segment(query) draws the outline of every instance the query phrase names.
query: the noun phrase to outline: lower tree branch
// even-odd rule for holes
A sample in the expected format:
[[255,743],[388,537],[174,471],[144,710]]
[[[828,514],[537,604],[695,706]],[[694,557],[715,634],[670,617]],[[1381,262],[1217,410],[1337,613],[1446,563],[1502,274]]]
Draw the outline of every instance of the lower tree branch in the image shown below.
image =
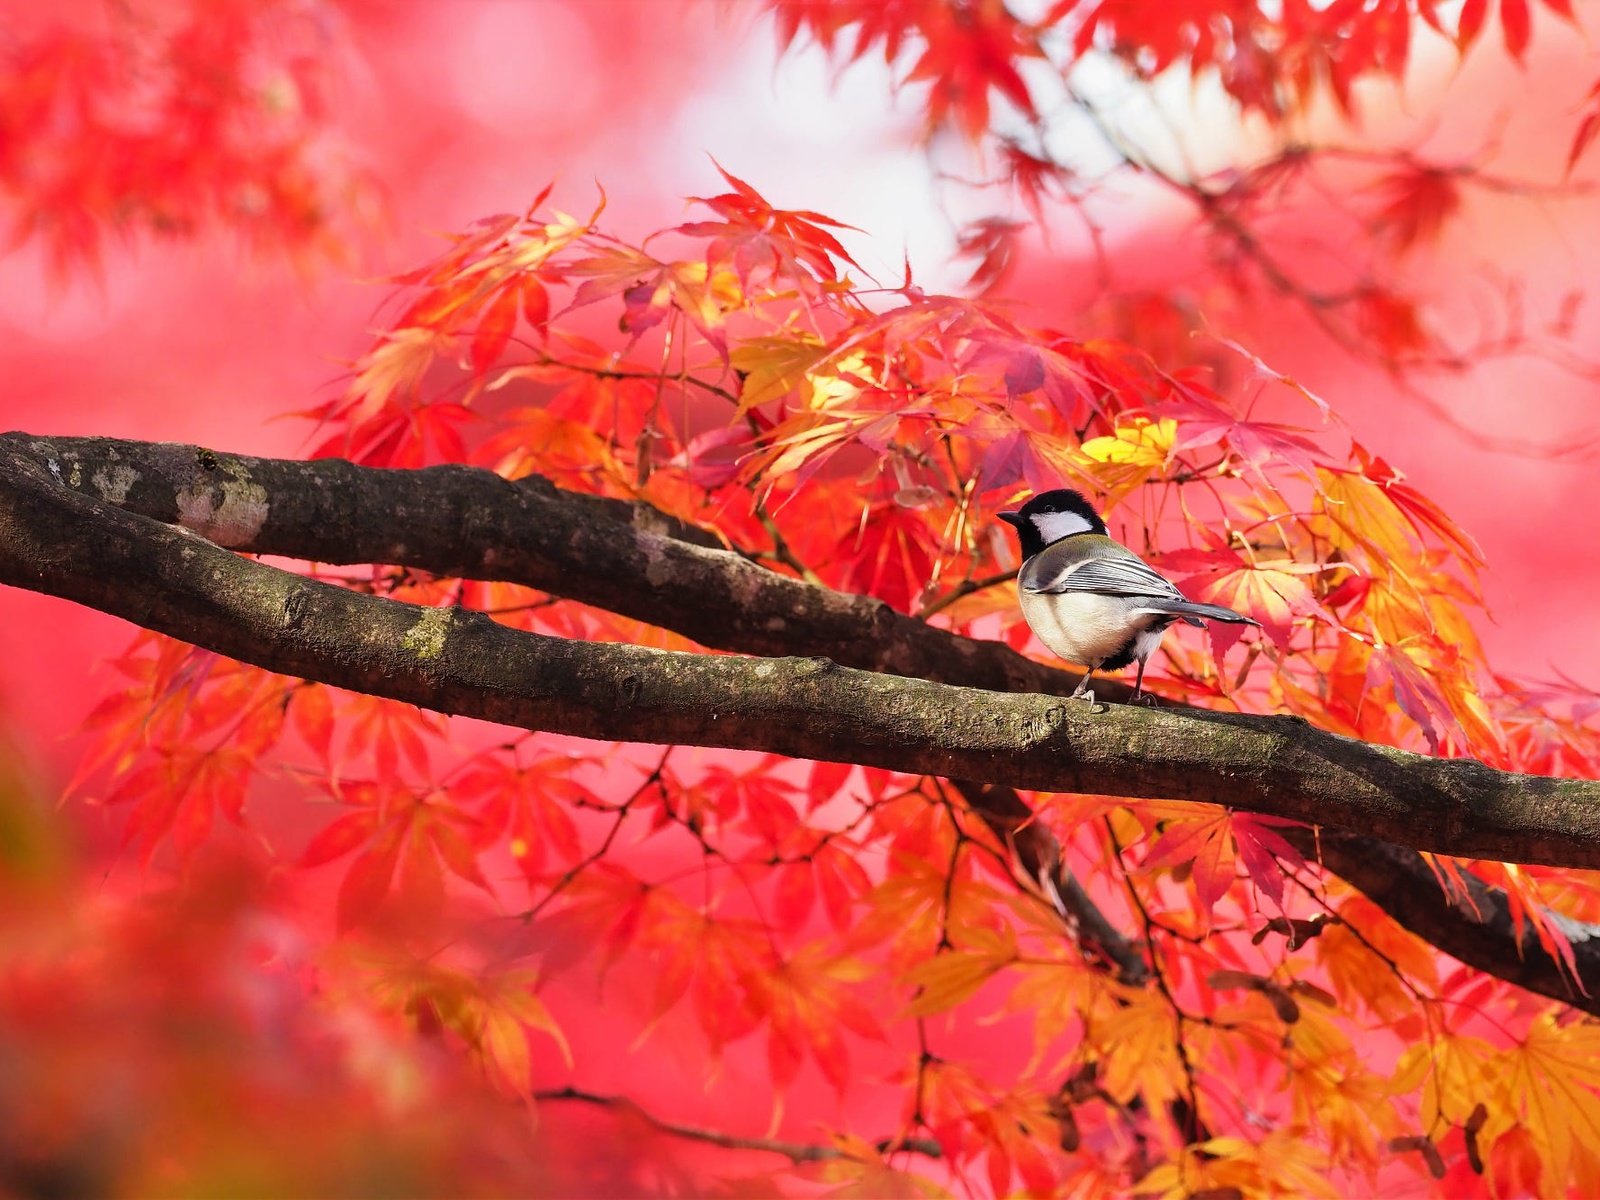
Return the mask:
[[1573,972],[1550,956],[1530,927],[1519,936],[1505,893],[1464,874],[1468,895],[1453,899],[1441,886],[1437,875],[1417,852],[1338,829],[1283,828],[1279,831],[1307,860],[1318,861],[1358,889],[1405,928],[1465,964],[1590,1013],[1600,1016],[1600,928],[1568,921],[1574,959]]

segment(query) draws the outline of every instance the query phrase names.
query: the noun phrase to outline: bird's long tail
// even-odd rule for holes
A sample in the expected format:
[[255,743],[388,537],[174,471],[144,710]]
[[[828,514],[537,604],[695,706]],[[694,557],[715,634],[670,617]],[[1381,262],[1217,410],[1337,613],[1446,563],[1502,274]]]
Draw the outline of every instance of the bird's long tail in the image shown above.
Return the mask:
[[1157,598],[1142,599],[1141,607],[1137,611],[1171,614],[1196,627],[1203,627],[1202,619],[1260,626],[1258,622],[1227,607],[1177,599]]

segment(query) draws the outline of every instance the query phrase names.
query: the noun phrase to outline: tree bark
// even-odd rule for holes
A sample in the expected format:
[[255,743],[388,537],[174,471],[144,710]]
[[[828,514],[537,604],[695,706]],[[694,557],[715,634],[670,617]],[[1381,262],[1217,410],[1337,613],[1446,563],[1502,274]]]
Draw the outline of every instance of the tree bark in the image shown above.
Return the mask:
[[[1152,711],[1061,702],[1078,676],[918,622],[878,603],[781,576],[713,544],[714,536],[643,507],[566,493],[542,481],[514,484],[467,466],[388,472],[330,459],[306,463],[223,455],[191,446],[0,436],[0,580],[66,597],[262,667],[453,713],[579,736],[767,750],[1014,787],[1203,801],[1343,829],[1344,874],[1373,895],[1394,878],[1383,846],[1368,834],[1411,849],[1405,865],[1427,871],[1414,850],[1584,868],[1600,865],[1600,783],[1500,773],[1466,760],[1444,761],[1329,735],[1297,720],[1172,708]],[[220,550],[219,546],[331,562],[392,562],[443,574],[523,583],[671,629],[711,647],[787,656],[759,661],[568,641],[512,631],[464,610],[426,609],[330,587]],[[1500,955],[1524,949],[1466,919],[1432,914],[1430,941],[1472,952],[1474,933]],[[1526,985],[1570,1000],[1571,989],[1545,957],[1555,981]]]

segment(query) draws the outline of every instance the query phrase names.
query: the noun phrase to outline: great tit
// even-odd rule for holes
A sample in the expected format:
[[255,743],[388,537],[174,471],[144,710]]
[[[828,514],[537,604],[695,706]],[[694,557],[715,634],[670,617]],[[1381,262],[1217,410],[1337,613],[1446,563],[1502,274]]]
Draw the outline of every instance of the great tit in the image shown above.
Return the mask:
[[1057,656],[1087,668],[1073,696],[1094,700],[1088,685],[1095,670],[1117,670],[1135,662],[1139,665],[1132,700],[1139,700],[1147,659],[1155,652],[1167,627],[1180,620],[1203,629],[1203,619],[1254,625],[1259,623],[1226,607],[1192,602],[1133,552],[1108,536],[1106,525],[1082,494],[1072,489],[1058,489],[1036,495],[1019,510],[999,513],[1001,519],[1016,528],[1023,560],[1018,579],[1021,611],[1037,638]]

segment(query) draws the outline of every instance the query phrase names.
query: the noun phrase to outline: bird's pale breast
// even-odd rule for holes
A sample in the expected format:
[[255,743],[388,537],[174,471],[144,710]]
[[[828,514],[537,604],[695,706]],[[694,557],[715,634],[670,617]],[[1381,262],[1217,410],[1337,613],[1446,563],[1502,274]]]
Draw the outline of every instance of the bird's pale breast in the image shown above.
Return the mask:
[[1157,614],[1130,615],[1140,602],[1137,598],[1109,596],[1095,593],[1034,593],[1023,589],[1020,593],[1021,607],[1025,618],[1039,640],[1052,652],[1065,660],[1085,666],[1103,662],[1114,657],[1128,645],[1132,633],[1163,623]]

